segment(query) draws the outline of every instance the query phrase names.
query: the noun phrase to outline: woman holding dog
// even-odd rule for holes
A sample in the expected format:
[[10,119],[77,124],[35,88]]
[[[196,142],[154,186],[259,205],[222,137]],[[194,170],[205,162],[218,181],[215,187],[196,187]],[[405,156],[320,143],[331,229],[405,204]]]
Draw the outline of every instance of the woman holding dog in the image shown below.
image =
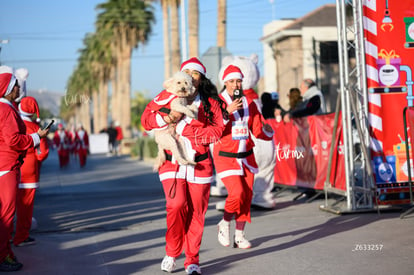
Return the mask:
[[[201,274],[199,259],[199,253],[204,227],[205,215],[207,210],[210,191],[210,185],[214,178],[212,160],[209,154],[209,144],[219,140],[225,128],[227,113],[225,109],[225,103],[220,99],[216,88],[206,76],[206,70],[203,64],[196,58],[192,58],[182,63],[181,70],[192,77],[193,84],[196,90],[192,98],[188,98],[188,102],[198,106],[197,120],[182,116],[182,114],[161,107],[159,112],[149,107],[154,104],[154,99],[146,108],[141,119],[142,125],[146,130],[150,130],[164,127],[169,124],[175,125],[176,133],[186,140],[186,144],[191,144],[187,151],[191,151],[197,165],[179,165],[172,157],[170,151],[165,151],[167,160],[162,164],[158,171],[165,195],[167,215],[166,220],[167,224],[166,241],[166,255],[161,264],[161,271],[172,272],[176,266],[175,260],[184,250],[186,258],[184,262],[186,273],[194,275]],[[160,103],[167,105],[168,101],[156,101]]]
[[244,231],[246,222],[251,223],[250,210],[253,192],[254,174],[258,172],[258,168],[253,151],[254,143],[251,137],[252,133],[257,139],[271,140],[273,136],[273,131],[270,125],[264,123],[264,119],[257,108],[257,105],[249,98],[242,95],[242,85],[243,75],[241,71],[237,66],[229,65],[225,70],[222,78],[224,83],[224,87],[220,96],[227,104],[227,110],[229,114],[229,119],[220,142],[215,144],[213,154],[214,163],[218,177],[222,180],[227,189],[228,193],[225,204],[223,217],[218,226],[218,240],[221,245],[226,246],[230,246],[230,223],[233,218],[235,219],[235,232],[232,246],[244,249],[250,248],[251,244],[245,237]]

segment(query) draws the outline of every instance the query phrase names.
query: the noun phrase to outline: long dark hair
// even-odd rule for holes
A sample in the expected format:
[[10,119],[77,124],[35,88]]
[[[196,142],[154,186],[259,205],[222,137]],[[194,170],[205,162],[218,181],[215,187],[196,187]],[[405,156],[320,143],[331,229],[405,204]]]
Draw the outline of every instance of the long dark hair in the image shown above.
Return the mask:
[[204,112],[206,117],[210,123],[214,123],[213,120],[214,113],[211,110],[211,105],[209,101],[209,97],[217,101],[218,102],[224,118],[228,120],[228,114],[226,110],[227,105],[219,96],[218,91],[215,85],[207,78],[202,74],[200,74],[201,76],[200,83],[198,87],[198,92],[199,92],[203,107]]

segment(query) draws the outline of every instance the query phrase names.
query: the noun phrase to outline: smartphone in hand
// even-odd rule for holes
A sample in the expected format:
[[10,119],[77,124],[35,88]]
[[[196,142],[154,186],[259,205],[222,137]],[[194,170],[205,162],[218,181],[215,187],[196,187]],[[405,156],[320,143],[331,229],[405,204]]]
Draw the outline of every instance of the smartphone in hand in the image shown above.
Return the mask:
[[244,91],[240,89],[236,89],[235,91],[234,89],[233,95],[233,99],[243,98],[242,97],[244,96],[243,92]]
[[50,127],[54,124],[55,121],[52,119],[44,129],[43,127],[43,130],[47,130],[51,128]]

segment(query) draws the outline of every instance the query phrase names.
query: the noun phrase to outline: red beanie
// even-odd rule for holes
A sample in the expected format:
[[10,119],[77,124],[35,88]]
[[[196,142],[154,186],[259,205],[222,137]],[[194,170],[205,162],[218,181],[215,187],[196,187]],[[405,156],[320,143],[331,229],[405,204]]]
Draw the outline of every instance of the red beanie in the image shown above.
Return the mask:
[[5,66],[0,66],[0,98],[1,98],[9,94],[12,90],[15,85],[17,80],[13,73],[13,69],[11,67]]
[[22,98],[20,103],[19,106],[19,110],[22,115],[27,116],[31,116],[35,114],[36,114],[38,118],[40,117],[39,113],[39,109],[38,104],[35,98],[29,96],[25,96],[27,97]]
[[222,78],[223,82],[225,82],[231,79],[243,79],[244,76],[239,68],[239,67],[233,65],[229,65],[224,71]]
[[194,70],[195,70],[203,74],[204,76],[206,73],[206,69],[204,65],[202,64],[200,60],[195,57],[193,57],[182,63],[180,71],[183,71],[187,69]]

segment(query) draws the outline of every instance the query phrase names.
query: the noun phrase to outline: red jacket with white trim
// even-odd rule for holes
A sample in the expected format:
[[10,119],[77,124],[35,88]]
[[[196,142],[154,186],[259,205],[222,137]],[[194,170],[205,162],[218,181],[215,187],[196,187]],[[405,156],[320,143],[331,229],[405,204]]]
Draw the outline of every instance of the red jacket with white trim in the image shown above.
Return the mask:
[[33,138],[29,135],[26,135],[26,127],[17,110],[10,105],[4,102],[0,102],[0,168],[0,172],[9,171],[17,167],[20,167],[21,163],[18,159],[23,160],[26,150],[34,146]]
[[[44,138],[40,140],[40,146],[36,148],[30,148],[27,150],[23,165],[21,167],[21,183],[23,184],[27,183],[34,184],[29,188],[36,188],[39,180],[41,162],[43,161],[48,157],[49,151],[47,140]],[[23,118],[24,123],[26,126],[26,133],[29,134],[36,133],[40,127],[37,123],[28,120]],[[20,189],[23,186],[19,185]]]
[[[187,152],[195,158],[209,153],[209,144],[219,140],[225,127],[225,123],[228,123],[224,119],[219,104],[216,100],[209,98],[211,112],[213,113],[213,123],[209,122],[204,112],[200,97],[198,95],[194,102],[198,107],[198,115],[197,120],[185,117],[177,123],[176,132],[183,138],[187,148]],[[213,167],[211,157],[209,156],[200,162],[195,166],[188,165],[184,166],[180,166],[176,163],[167,161],[160,167],[159,172],[160,180],[179,178],[183,178],[190,182],[203,184],[213,182]],[[162,117],[154,107],[154,100],[148,104],[141,117],[141,122],[144,128],[149,131],[165,128],[166,124]],[[167,154],[172,154],[168,150]]]
[[[253,152],[254,142],[251,137],[252,134],[257,138],[265,140],[272,140],[273,134],[263,130],[263,126],[265,120],[259,111],[254,101],[246,96],[242,97],[243,105],[242,117],[240,114],[242,112],[236,111],[229,115],[229,121],[219,142],[214,145],[213,156],[214,163],[218,176],[221,178],[234,175],[243,175],[242,163],[246,166],[254,173],[258,173],[258,167]],[[246,139],[233,139],[232,132],[232,127],[236,120],[246,122],[248,130],[246,134]],[[220,95],[220,96],[228,105],[233,101],[225,89]],[[226,154],[232,156],[223,156],[219,154]],[[239,158],[235,157],[238,153]]]
[[88,149],[89,147],[89,137],[86,131],[84,130],[78,130],[75,134],[75,138],[76,148],[77,150],[82,149]]

